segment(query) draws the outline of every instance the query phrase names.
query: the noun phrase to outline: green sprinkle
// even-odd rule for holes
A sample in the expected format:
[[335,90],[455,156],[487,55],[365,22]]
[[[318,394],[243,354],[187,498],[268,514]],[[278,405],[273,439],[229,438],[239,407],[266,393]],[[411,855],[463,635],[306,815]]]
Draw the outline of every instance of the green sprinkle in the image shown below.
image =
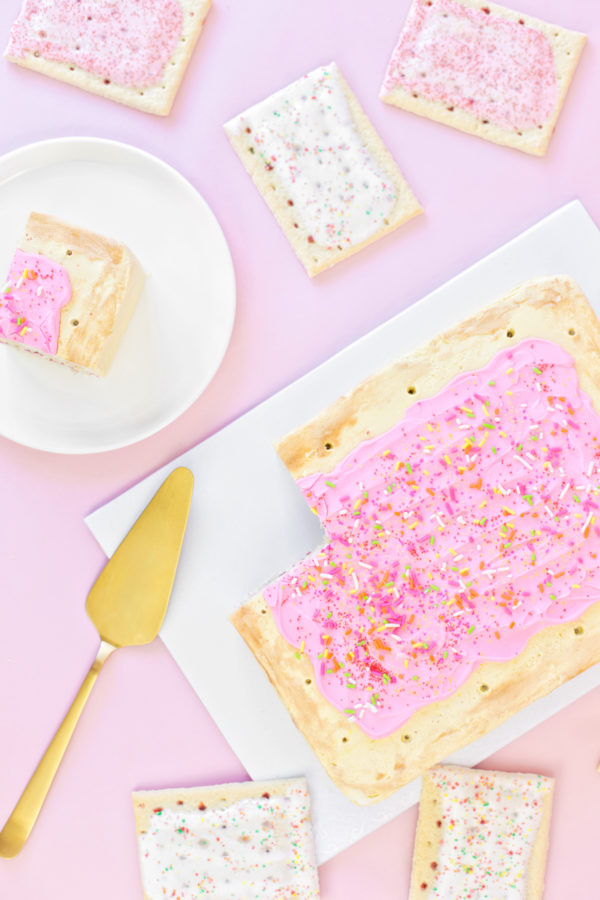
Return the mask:
[[490,430],[495,430],[495,425],[491,423],[487,423],[486,422],[482,423],[483,427]]
[[489,386],[495,386],[495,382],[494,380],[490,380],[488,383]]
[[540,369],[534,366],[533,369],[534,373],[541,375],[542,373]]
[[328,487],[333,488],[335,488],[335,484],[333,482],[326,480],[325,483]]
[[524,496],[523,494],[523,499],[524,499],[530,504],[528,505],[533,505],[533,496],[529,494],[525,494]]
[[575,501],[576,502],[580,503],[581,501],[579,496],[575,493],[573,493],[573,498]]
[[412,474],[412,469],[410,465],[410,463],[406,462],[405,465],[406,469],[409,474]]
[[473,624],[472,627],[471,625],[467,631],[468,634],[470,634],[475,630],[475,626]]
[[493,446],[492,449],[491,447],[493,453],[496,454],[497,452],[497,448]]
[[348,715],[355,715],[355,710],[353,709],[345,709],[344,712]]

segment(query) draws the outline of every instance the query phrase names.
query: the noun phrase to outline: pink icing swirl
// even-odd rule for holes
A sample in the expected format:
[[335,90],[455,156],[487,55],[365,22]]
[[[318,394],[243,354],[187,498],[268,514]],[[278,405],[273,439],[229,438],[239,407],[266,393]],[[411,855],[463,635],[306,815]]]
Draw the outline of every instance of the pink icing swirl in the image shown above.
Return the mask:
[[143,87],[158,84],[163,77],[165,68],[174,51],[182,32],[183,14],[179,0],[24,0],[22,9],[12,28],[6,55],[21,58],[31,53],[49,60],[74,64],[87,71],[113,82],[129,87]]
[[484,369],[458,376],[438,396],[415,403],[388,433],[361,444],[330,473],[301,478],[299,485],[326,528],[330,542],[266,589],[265,595],[284,638],[310,658],[321,693],[373,738],[393,733],[419,708],[453,694],[479,664],[487,660],[509,660],[521,652],[530,638],[549,624],[574,620],[600,598],[600,420],[587,395],[580,390],[572,358],[556,344],[532,339],[499,353]]
[[28,254],[18,249],[15,253],[10,267],[8,279],[0,296],[0,336],[48,354],[57,355],[61,309],[69,303],[72,295],[71,285],[67,271],[63,266],[43,256]]
[[509,129],[522,130],[542,125],[547,120],[555,106],[558,94],[553,50],[547,36],[520,20],[516,21],[493,14],[484,5],[479,10],[464,6],[456,0],[415,0],[389,64],[383,88],[388,92],[397,87],[419,96],[470,112],[478,119]]

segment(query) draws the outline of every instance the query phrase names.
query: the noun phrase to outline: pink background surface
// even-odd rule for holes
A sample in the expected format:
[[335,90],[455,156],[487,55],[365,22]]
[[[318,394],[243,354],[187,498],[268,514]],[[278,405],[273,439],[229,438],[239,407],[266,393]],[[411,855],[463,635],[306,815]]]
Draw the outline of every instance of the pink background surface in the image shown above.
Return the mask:
[[[84,612],[85,595],[105,560],[82,520],[88,512],[202,439],[565,202],[579,196],[599,224],[598,161],[600,122],[598,115],[600,8],[589,0],[521,0],[520,10],[588,33],[588,43],[546,158],[538,159],[495,146],[382,104],[377,95],[387,61],[410,0],[382,0],[369,4],[314,0],[291,4],[268,0],[216,0],[173,112],[167,120],[154,119],[0,61],[1,153],[43,138],[70,135],[102,136],[135,144],[175,165],[201,192],[218,216],[230,244],[238,280],[238,313],[230,350],[212,385],[190,410],[164,431],[133,447],[91,457],[52,456],[0,439],[1,516],[0,521],[0,822],[6,819],[96,653],[97,637]],[[190,785],[240,779],[246,774],[159,640],[148,647],[121,651],[110,659],[93,693],[34,832],[18,858],[0,862],[0,897],[15,900],[131,900],[142,897],[129,792],[138,787]],[[335,58],[426,209],[426,214],[311,283],[228,145],[222,122],[305,72]],[[600,690],[595,691],[486,761],[485,765],[556,775],[557,785],[545,900],[597,899],[597,829],[600,783],[596,767],[600,753]],[[407,898],[416,808],[321,868],[322,896],[328,900]],[[4,0],[0,7],[0,41],[4,42],[21,0]],[[198,653],[210,637],[198,634]]]

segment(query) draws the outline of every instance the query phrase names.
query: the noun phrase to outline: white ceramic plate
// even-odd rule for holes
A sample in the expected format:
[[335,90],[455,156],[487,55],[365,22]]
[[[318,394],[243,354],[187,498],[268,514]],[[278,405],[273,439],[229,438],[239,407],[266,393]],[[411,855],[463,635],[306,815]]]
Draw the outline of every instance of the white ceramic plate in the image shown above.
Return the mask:
[[42,450],[73,454],[90,453],[122,447],[154,434],[186,410],[204,390],[216,372],[229,344],[235,312],[235,280],[231,258],[223,232],[207,204],[191,184],[164,162],[132,146],[100,139],[68,138],[31,144],[0,158],[0,273],[6,273],[30,210],[45,212],[122,241],[136,254],[147,274],[146,284],[112,366],[104,379],[85,375],[6,345],[0,345],[0,434],[22,444]]

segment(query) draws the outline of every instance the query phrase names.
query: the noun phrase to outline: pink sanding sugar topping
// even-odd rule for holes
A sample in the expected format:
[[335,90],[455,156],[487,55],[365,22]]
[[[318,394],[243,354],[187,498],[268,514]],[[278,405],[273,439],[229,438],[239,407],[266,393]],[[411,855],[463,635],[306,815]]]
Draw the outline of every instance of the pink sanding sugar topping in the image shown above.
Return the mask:
[[74,64],[111,82],[132,87],[150,86],[159,83],[181,35],[183,19],[183,12],[178,0],[25,0],[22,9],[12,28],[6,55],[21,58],[31,53],[45,59]]
[[479,9],[466,7],[456,0],[415,0],[388,67],[384,84],[384,91],[400,88],[421,97],[470,112],[478,119],[508,129],[523,130],[544,124],[555,107],[558,92],[552,47],[545,34],[521,21],[510,20],[494,14],[484,5]]
[[330,542],[264,591],[283,637],[310,658],[321,693],[369,735],[380,738],[394,731],[421,707],[452,695],[478,665],[487,660],[508,660],[519,654],[533,635],[549,624],[575,620],[600,596],[600,419],[579,386],[573,360],[560,346],[541,340],[528,340],[509,351],[502,351],[483,369],[456,377],[438,396],[415,403],[388,433],[361,444],[330,473],[300,478],[299,485],[326,528]]
[[69,277],[65,267],[42,256],[29,254],[17,249],[11,264],[8,279],[0,294],[0,336],[47,354],[57,355],[61,309],[70,302],[72,291]]

